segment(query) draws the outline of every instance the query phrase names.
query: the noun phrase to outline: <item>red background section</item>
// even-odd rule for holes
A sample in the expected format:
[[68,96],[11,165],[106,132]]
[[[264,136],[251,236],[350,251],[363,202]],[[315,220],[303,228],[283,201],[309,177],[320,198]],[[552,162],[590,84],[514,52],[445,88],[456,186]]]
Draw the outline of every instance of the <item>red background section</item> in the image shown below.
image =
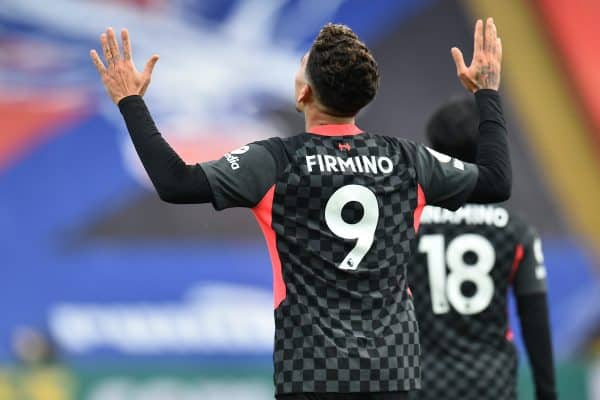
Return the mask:
[[[573,84],[587,115],[593,126],[589,131],[595,142],[600,157],[600,16],[600,1],[596,0],[536,0],[537,5],[559,53],[559,61],[566,67],[567,76]],[[547,110],[553,113],[561,110]]]

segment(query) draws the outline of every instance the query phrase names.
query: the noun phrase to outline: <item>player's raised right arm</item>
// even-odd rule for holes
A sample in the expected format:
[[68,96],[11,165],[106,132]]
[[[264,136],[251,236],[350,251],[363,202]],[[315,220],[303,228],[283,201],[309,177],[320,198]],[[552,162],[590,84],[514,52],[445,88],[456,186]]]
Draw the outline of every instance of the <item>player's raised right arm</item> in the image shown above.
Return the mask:
[[500,85],[502,53],[502,45],[501,40],[497,35],[497,30],[494,22],[492,18],[488,18],[486,22],[485,33],[482,20],[476,21],[474,36],[474,48],[472,62],[467,68],[461,50],[456,47],[451,48],[451,53],[457,68],[457,74],[461,82],[466,89],[473,93],[479,90],[484,89],[498,90]]
[[465,65],[462,53],[458,48],[452,48],[452,55],[456,64],[457,74],[466,89],[474,94],[479,112],[479,133],[475,163],[466,163],[418,145],[416,161],[418,180],[422,188],[426,203],[454,210],[467,203],[492,203],[504,201],[510,197],[512,184],[512,176],[507,137],[507,132],[499,95],[497,91],[499,87],[502,52],[501,42],[497,35],[493,20],[488,18],[484,35],[482,20],[477,21],[475,28],[474,47],[474,57],[469,67]]
[[462,52],[454,46],[451,51],[457,70],[458,77],[467,90],[475,94],[476,100],[480,115],[479,138],[476,163],[478,168],[478,180],[468,200],[470,202],[481,203],[498,202],[506,200],[510,197],[512,184],[512,174],[508,147],[507,132],[498,91],[500,85],[502,52],[502,43],[497,34],[497,30],[492,17],[486,20],[485,33],[482,20],[478,20],[475,27],[473,60],[467,68],[465,64]]

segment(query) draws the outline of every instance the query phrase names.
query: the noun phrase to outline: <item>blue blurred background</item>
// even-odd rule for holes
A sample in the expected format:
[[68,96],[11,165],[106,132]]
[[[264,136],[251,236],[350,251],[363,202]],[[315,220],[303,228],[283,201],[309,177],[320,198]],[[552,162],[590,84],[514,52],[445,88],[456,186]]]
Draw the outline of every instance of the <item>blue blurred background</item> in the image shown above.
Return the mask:
[[[359,125],[369,130],[423,141],[423,128],[431,110],[449,98],[462,94],[448,50],[456,44],[470,53],[473,21],[476,17],[494,16],[504,42],[506,59],[503,91],[510,127],[516,189],[508,206],[526,217],[542,233],[549,276],[552,323],[561,394],[563,399],[600,399],[600,281],[598,275],[600,248],[600,106],[600,82],[588,73],[590,44],[579,38],[600,37],[594,24],[575,23],[581,16],[600,17],[600,7],[585,0],[542,0],[531,1],[377,0],[246,0],[56,0],[47,3],[34,0],[0,0],[0,272],[0,399],[68,400],[175,399],[271,399],[272,303],[270,262],[259,230],[246,209],[215,213],[210,206],[173,206],[159,202],[136,156],[116,107],[108,100],[88,56],[89,48],[98,48],[98,35],[108,26],[129,28],[138,67],[153,53],[161,54],[146,100],[164,135],[189,163],[219,158],[224,152],[262,137],[291,135],[303,129],[302,119],[293,109],[293,75],[320,26],[329,21],[349,24],[371,47],[382,69],[382,87],[377,99],[360,116]],[[521,399],[534,398],[516,322],[511,306],[515,339],[521,351]]]

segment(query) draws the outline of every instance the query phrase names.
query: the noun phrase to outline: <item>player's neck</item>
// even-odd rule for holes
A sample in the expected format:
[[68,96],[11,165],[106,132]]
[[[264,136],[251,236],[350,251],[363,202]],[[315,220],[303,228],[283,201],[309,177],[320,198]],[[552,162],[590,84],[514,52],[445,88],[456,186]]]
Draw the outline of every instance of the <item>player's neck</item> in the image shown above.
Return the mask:
[[313,127],[321,125],[326,125],[351,124],[355,124],[355,117],[341,117],[332,115],[320,110],[313,108],[305,111],[305,128],[307,132]]

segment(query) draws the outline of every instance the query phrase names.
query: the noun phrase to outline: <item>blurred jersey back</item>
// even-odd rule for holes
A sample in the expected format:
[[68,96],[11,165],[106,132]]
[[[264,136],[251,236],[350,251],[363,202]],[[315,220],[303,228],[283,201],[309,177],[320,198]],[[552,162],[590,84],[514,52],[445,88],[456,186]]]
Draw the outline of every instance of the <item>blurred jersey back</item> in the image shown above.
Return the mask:
[[[541,246],[535,232],[517,217],[501,206],[468,204],[455,212],[428,206],[423,211],[417,244],[409,271],[409,284],[413,292],[422,348],[422,390],[414,394],[412,398],[425,399],[455,398],[464,400],[475,399],[514,399],[517,362],[516,351],[511,341],[512,335],[508,326],[507,297],[509,286],[514,285],[516,291],[526,291],[540,285],[544,274],[541,249],[537,255],[534,247]],[[517,272],[524,262],[532,264],[530,276],[524,273],[517,279]]]

